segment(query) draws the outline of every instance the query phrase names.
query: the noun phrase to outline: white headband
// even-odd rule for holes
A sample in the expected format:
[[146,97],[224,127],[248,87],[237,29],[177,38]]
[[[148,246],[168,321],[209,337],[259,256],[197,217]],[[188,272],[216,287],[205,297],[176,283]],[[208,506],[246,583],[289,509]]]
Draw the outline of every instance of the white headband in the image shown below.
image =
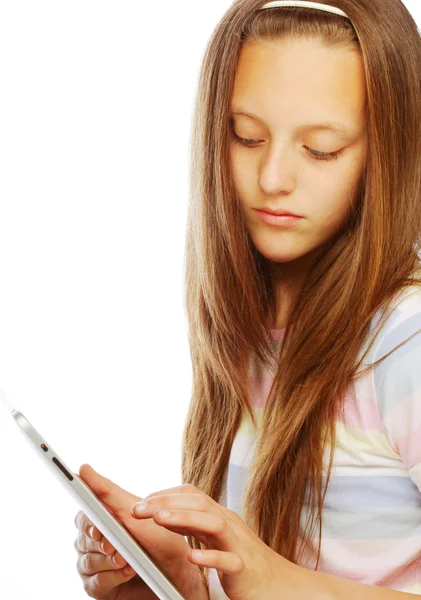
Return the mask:
[[281,7],[289,6],[294,7],[301,7],[312,8],[322,10],[340,15],[345,17],[350,20],[347,14],[339,8],[320,3],[302,0],[276,0],[267,3],[258,9],[256,10],[260,10],[268,8]]

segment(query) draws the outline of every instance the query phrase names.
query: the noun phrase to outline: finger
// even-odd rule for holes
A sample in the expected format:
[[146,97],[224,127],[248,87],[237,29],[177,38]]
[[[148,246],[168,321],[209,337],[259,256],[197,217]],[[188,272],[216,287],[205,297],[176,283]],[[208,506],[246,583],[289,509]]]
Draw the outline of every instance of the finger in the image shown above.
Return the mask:
[[85,514],[81,509],[77,514],[75,518],[74,523],[78,529],[90,537],[93,537],[97,542],[101,539],[99,535],[103,536],[99,530]]
[[116,484],[111,480],[103,476],[96,471],[88,464],[82,464],[79,470],[80,477],[92,490],[105,505],[113,512],[115,516],[122,518],[127,516],[130,512],[131,506],[141,498],[129,492]]
[[222,506],[206,494],[196,493],[198,489],[193,486],[186,486],[194,489],[195,493],[171,494],[164,494],[164,490],[159,494],[147,496],[144,500],[149,505],[145,508],[139,510],[137,502],[131,509],[131,515],[138,519],[151,518],[157,509],[165,509],[170,511],[179,509],[190,510],[195,510],[205,512],[212,512],[222,516],[229,525],[234,531],[238,538],[242,538],[242,531],[245,525],[243,520],[233,511]]
[[149,496],[147,500],[147,508],[139,508],[137,502],[132,508],[132,515],[136,517],[151,517],[155,510],[159,509],[178,510],[176,509],[193,510],[208,512],[215,511],[220,514],[223,513],[222,507],[211,498],[205,494],[172,494]]
[[75,519],[75,523],[81,532],[83,532],[86,536],[91,538],[95,541],[102,541],[103,535],[101,532],[83,512],[84,511],[79,511]]
[[153,496],[158,496],[170,494],[199,494],[206,495],[195,486],[186,483],[176,487],[168,488],[154,492],[150,494],[142,500],[146,500]]
[[76,515],[74,521],[75,526],[79,529],[80,529],[80,524],[83,518],[87,516],[85,514],[81,509]]
[[108,556],[112,556],[116,550],[112,544],[104,537],[101,541],[95,541],[88,537],[80,531],[74,542],[74,546],[77,551],[82,553],[93,552],[97,552],[102,553]]
[[207,539],[211,541],[213,546],[220,550],[227,552],[235,552],[238,544],[238,537],[235,532],[222,515],[213,513],[194,511],[175,510],[170,512],[169,516],[162,516],[160,511],[154,511],[153,516],[155,522],[174,532],[187,536],[191,535],[199,538],[205,535]]
[[188,559],[194,564],[214,568],[227,575],[237,575],[242,577],[241,573],[243,572],[245,566],[244,562],[237,554],[229,552],[225,552],[212,549],[212,550],[207,549],[205,550],[192,550],[188,555]]
[[101,532],[96,526],[92,524],[92,525],[88,527],[87,536],[93,540],[98,542],[102,540],[103,536]]
[[98,572],[90,576],[86,576],[82,575],[83,584],[85,592],[90,596],[94,598],[107,596],[123,583],[133,578],[137,575],[133,568],[129,565],[126,565],[126,567],[118,569],[114,571],[110,570],[106,570]]
[[83,553],[79,552],[77,560],[77,569],[80,575],[86,576],[90,576],[102,571],[106,571],[120,569],[127,565],[127,561],[121,555],[120,553],[116,551],[113,556],[106,556],[101,553],[93,552]]

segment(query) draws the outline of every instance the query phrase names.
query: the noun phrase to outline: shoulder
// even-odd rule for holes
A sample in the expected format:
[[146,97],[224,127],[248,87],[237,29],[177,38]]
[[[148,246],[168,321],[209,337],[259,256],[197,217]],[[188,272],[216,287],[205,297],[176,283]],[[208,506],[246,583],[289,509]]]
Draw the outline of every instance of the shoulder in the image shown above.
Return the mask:
[[408,343],[407,351],[415,345],[421,346],[421,286],[412,286],[401,291],[394,300],[389,308],[378,312],[375,319],[376,324],[383,317],[382,324],[378,332],[374,346],[374,360],[378,360],[385,356],[402,344]]
[[379,332],[378,339],[373,349],[373,383],[378,407],[383,418],[387,415],[396,414],[391,409],[396,405],[400,405],[403,413],[414,415],[414,410],[418,414],[421,408],[421,287],[414,289],[406,289],[396,300],[388,310],[388,314]]

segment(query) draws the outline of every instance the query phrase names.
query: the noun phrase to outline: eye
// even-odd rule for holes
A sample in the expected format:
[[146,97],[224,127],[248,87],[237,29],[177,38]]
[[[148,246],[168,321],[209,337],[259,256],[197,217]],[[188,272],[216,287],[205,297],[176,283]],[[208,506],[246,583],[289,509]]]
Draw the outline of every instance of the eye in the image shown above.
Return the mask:
[[[344,150],[340,150],[335,152],[330,153],[326,153],[315,150],[308,148],[309,152],[315,160],[320,160],[329,161],[333,159],[337,159]],[[234,131],[231,131],[231,138],[234,142],[239,144],[252,150],[260,142],[258,141],[240,137],[236,135]]]

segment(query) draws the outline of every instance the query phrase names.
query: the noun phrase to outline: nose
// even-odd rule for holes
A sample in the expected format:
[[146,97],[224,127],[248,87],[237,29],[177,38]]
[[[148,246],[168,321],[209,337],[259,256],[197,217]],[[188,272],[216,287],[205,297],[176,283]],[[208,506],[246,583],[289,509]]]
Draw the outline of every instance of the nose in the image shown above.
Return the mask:
[[258,182],[261,188],[265,194],[270,195],[284,193],[290,193],[294,188],[296,184],[296,158],[294,161],[293,152],[284,145],[281,147],[273,148],[264,153],[259,157],[260,161],[259,165]]

